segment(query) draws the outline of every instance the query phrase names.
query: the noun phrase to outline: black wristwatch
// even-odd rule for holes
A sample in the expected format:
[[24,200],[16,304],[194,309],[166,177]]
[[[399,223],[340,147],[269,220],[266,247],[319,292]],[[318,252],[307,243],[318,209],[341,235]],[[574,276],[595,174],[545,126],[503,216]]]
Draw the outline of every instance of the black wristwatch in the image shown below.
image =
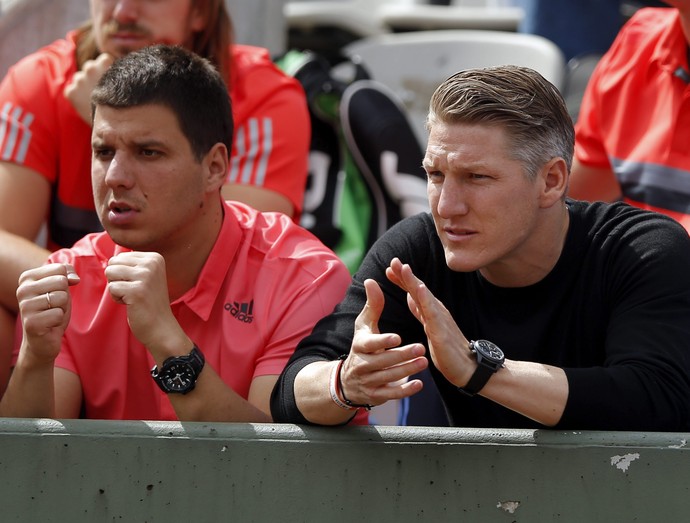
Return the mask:
[[204,367],[205,359],[202,353],[195,344],[192,350],[188,355],[167,358],[164,362],[160,370],[155,365],[151,370],[151,375],[163,392],[167,393],[175,393],[186,394],[194,389],[199,375]]
[[503,351],[498,346],[491,342],[486,340],[470,341],[470,349],[476,358],[478,367],[465,387],[458,387],[458,390],[470,396],[476,395],[486,384],[493,374],[497,372],[503,365],[505,358]]

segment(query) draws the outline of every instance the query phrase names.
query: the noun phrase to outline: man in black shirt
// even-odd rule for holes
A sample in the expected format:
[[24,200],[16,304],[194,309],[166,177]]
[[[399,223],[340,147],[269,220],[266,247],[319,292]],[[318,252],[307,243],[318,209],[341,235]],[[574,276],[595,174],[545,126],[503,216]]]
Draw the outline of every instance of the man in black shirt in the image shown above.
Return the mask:
[[390,229],[370,250],[342,303],[298,347],[272,392],[272,413],[275,421],[332,425],[347,422],[358,409],[410,396],[422,389],[421,381],[407,378],[429,365],[452,425],[471,427],[548,427],[584,429],[685,431],[690,427],[690,239],[684,229],[670,218],[622,204],[587,203],[565,199],[575,140],[572,123],[559,91],[531,69],[511,66],[461,71],[444,82],[432,97],[428,122],[430,134],[424,160],[431,213],[410,217]]

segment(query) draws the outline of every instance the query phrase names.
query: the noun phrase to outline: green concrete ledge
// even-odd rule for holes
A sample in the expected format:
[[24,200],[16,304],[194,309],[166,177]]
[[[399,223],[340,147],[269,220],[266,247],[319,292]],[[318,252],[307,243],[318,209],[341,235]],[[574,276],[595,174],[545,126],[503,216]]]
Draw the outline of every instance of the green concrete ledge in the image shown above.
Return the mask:
[[573,432],[405,427],[320,428],[274,424],[191,423],[30,420],[0,419],[0,522],[196,521],[201,522],[405,522],[409,521],[496,522],[690,522],[687,508],[690,497],[690,470],[689,433]]

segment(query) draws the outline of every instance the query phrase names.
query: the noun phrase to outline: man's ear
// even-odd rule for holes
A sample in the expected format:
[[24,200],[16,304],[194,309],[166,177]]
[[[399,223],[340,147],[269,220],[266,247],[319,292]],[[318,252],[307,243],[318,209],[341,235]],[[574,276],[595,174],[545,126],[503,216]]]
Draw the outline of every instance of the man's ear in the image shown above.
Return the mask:
[[564,159],[560,157],[555,157],[545,164],[539,174],[541,185],[540,201],[543,208],[547,208],[562,200],[567,191],[568,185],[568,170],[567,165]]
[[219,142],[214,145],[205,156],[202,162],[206,170],[206,176],[207,190],[211,192],[219,190],[224,184],[227,177],[229,165],[228,152],[227,148],[224,144]]

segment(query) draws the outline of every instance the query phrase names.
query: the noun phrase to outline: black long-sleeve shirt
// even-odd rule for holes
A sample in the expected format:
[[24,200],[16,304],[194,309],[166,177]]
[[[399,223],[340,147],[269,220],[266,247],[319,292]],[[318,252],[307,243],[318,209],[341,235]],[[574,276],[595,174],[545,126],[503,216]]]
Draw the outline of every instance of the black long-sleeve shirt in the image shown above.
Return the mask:
[[[293,386],[296,373],[311,361],[334,359],[350,351],[354,321],[366,301],[363,280],[373,278],[382,287],[386,302],[379,324],[380,331],[400,333],[403,344],[428,342],[420,324],[409,311],[403,291],[388,281],[384,272],[393,257],[401,258],[445,305],[468,340],[485,338],[497,344],[509,359],[539,362],[564,368],[568,380],[569,394],[566,407],[557,428],[612,430],[684,431],[690,429],[690,239],[684,229],[670,218],[624,205],[568,201],[571,221],[561,256],[551,272],[537,284],[518,288],[500,288],[488,282],[477,271],[465,273],[451,271],[448,266],[430,214],[422,214],[403,220],[383,235],[366,256],[342,303],[316,326],[312,334],[301,342],[275,387],[271,405],[275,421],[306,423],[295,404]],[[460,392],[429,363],[452,426],[538,428],[540,424],[480,396],[468,397]]]

